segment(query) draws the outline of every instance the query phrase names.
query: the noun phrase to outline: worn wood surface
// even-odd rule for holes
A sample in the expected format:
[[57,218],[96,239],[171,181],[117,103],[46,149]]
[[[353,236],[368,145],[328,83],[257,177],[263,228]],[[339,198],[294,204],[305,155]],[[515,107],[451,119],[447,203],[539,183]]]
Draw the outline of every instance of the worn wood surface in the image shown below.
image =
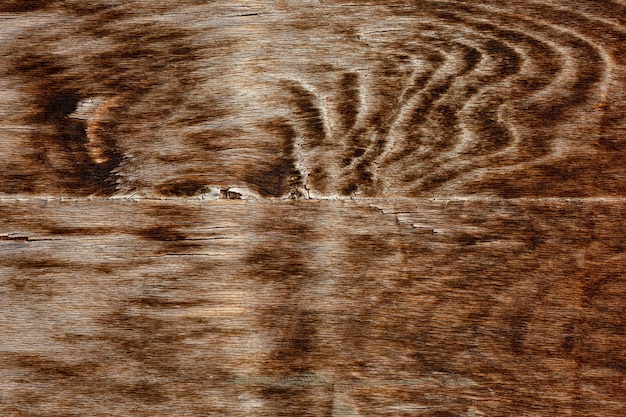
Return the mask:
[[575,416],[620,417],[626,415],[626,82],[626,2],[609,0],[429,1],[406,0],[324,1],[3,0],[0,9],[0,416],[425,416],[438,417]]
[[626,413],[624,324],[626,207],[625,203],[552,201],[548,203],[464,201],[275,202],[127,201],[31,201],[3,201],[1,229],[14,234],[2,241],[1,304],[2,395],[0,409],[3,415],[268,415],[352,416],[356,415],[489,416],[513,415],[546,416],[618,416]]
[[25,194],[183,196],[202,194],[218,188],[241,187],[251,196],[273,197],[483,195],[507,197],[620,195],[624,194],[626,43],[624,3],[613,1],[356,1],[113,1],[71,1],[3,2],[1,7],[2,133],[1,192]]

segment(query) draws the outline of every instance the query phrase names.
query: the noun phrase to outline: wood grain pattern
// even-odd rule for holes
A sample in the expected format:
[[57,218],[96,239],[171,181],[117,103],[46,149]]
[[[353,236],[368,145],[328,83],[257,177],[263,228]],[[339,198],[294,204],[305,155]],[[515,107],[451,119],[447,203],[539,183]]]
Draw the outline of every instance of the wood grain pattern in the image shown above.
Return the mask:
[[447,196],[474,195],[510,197],[589,196],[624,195],[626,42],[622,1],[378,1],[215,1],[38,1],[28,8],[20,2],[3,2],[0,52],[4,111],[0,123],[3,148],[1,193],[37,195],[93,195],[187,196],[218,193],[218,189],[237,188],[250,197],[318,198]]
[[626,2],[619,0],[447,0],[231,0],[2,0],[0,12],[0,415],[9,417],[152,416],[419,416],[430,417],[577,416],[620,417],[626,415],[626,199]]
[[416,416],[618,416],[626,412],[624,327],[626,206],[622,203],[459,201],[285,202],[95,201],[6,201],[0,204],[2,241],[1,300],[5,314],[1,317],[0,412],[4,415],[148,415],[199,416],[207,415]]

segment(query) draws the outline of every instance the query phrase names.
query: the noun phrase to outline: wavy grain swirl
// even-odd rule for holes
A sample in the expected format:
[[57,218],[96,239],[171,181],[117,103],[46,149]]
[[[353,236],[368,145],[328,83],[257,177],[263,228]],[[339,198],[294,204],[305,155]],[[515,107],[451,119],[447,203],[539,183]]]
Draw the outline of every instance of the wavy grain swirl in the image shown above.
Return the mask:
[[[233,187],[246,196],[307,198],[457,195],[491,195],[508,197],[618,195],[625,189],[619,173],[625,160],[624,99],[626,35],[620,2],[504,1],[446,1],[284,2],[239,4],[159,1],[148,4],[141,2],[39,2],[39,7],[23,7],[14,2],[0,7],[8,28],[3,36],[11,40],[2,47],[4,77],[11,80],[21,111],[4,117],[4,123],[27,128],[21,137],[4,135],[24,145],[22,165],[3,159],[2,192],[125,195],[199,195]],[[70,116],[86,101],[116,102],[115,108],[95,110],[99,144],[95,146],[82,121]]]

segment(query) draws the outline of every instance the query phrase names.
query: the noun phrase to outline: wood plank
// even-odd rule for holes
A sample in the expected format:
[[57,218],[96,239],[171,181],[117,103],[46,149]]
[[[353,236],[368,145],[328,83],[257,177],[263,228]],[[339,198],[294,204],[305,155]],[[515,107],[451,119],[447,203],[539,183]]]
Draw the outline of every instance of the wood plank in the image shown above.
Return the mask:
[[554,197],[624,196],[626,188],[626,33],[622,0],[468,1],[346,0],[251,1],[40,0],[36,2],[4,1],[0,7],[0,194],[83,196],[87,195],[168,196],[216,195],[229,187],[249,197],[319,198],[447,196]]
[[177,1],[165,0],[3,0],[0,9],[0,416],[413,416],[436,417],[567,416],[623,417],[626,413],[626,281],[626,3],[621,0],[419,0]]
[[0,304],[0,414],[8,416],[157,416],[295,416],[573,416],[622,416],[626,411],[624,325],[626,252],[626,203],[607,200],[494,201],[465,199],[336,201],[66,200],[29,200],[0,201]]

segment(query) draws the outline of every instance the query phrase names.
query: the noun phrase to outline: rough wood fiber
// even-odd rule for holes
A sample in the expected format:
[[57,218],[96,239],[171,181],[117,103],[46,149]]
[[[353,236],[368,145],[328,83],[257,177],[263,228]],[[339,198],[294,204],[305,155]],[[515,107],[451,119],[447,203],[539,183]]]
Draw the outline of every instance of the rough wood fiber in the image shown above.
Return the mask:
[[0,9],[0,416],[334,416],[419,416],[438,417],[575,416],[620,417],[626,415],[626,219],[626,4],[622,1],[415,1],[401,0],[329,1],[83,0],[3,1]]
[[183,196],[215,193],[219,188],[240,187],[247,196],[275,197],[485,195],[506,197],[622,195],[626,190],[623,167],[626,151],[626,38],[623,3],[615,1],[357,1],[163,1],[69,0],[1,3],[0,47],[2,78],[2,148],[0,192],[25,194]]
[[13,236],[2,241],[1,304],[1,415],[92,416],[108,415],[341,416],[618,416],[626,414],[624,322],[626,206],[622,203],[416,201],[326,202],[259,202],[121,201],[3,202],[0,232]]

